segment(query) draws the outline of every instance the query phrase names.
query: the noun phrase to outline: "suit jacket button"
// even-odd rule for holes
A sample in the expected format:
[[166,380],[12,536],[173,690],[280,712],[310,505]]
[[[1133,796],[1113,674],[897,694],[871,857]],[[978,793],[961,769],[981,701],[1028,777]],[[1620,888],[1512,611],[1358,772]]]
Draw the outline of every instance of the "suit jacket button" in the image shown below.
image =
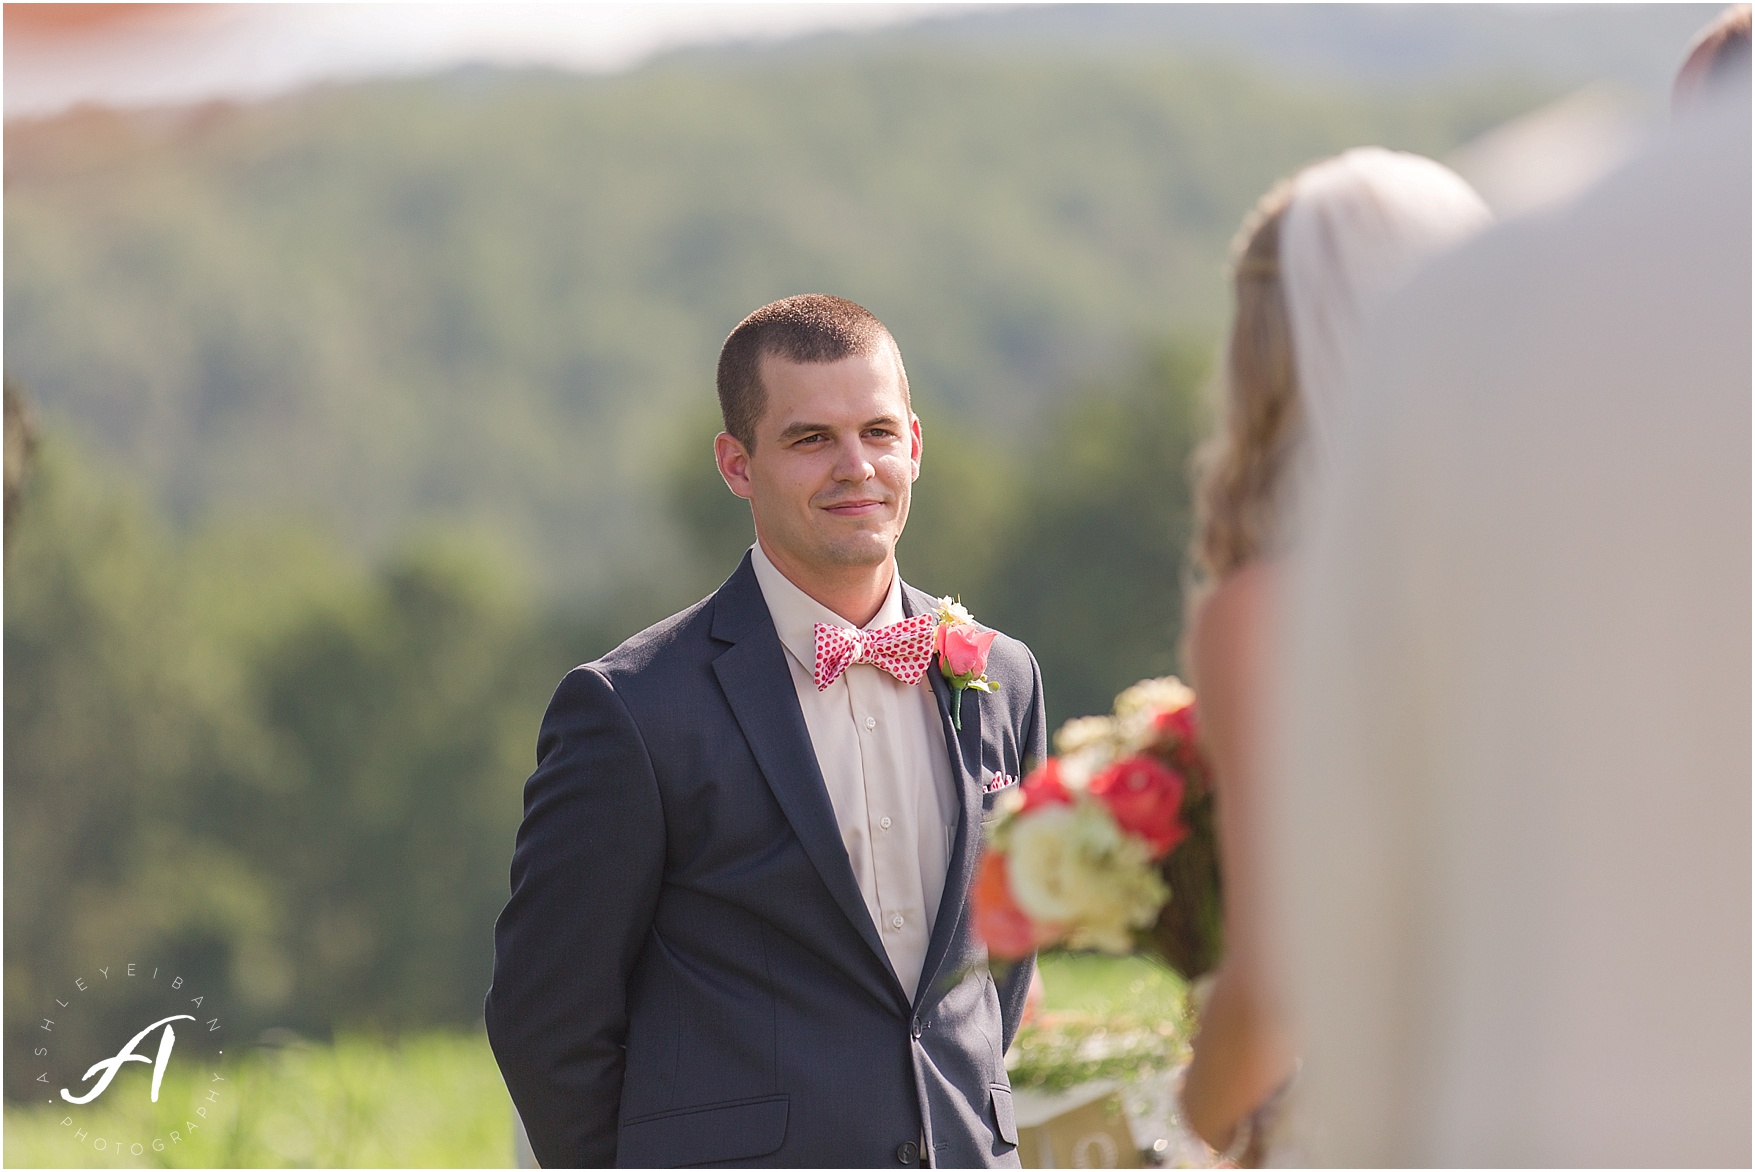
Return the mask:
[[896,1151],[896,1157],[899,1163],[905,1165],[915,1165],[918,1159],[919,1150],[917,1145],[913,1142],[903,1142]]
[[912,1037],[917,1040],[922,1037],[923,1029],[919,1020],[915,1020],[912,1025]]

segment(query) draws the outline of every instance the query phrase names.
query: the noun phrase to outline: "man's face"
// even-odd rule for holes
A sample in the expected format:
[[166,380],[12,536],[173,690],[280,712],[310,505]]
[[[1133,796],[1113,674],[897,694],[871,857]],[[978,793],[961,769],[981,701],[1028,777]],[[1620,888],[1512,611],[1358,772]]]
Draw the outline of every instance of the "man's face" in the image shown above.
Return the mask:
[[730,435],[720,435],[715,447],[721,472],[734,492],[751,501],[758,534],[777,561],[808,571],[883,564],[892,554],[908,515],[911,485],[919,473],[922,445],[919,421],[911,415],[893,351],[885,344],[869,355],[852,356],[832,363],[806,364],[764,355],[760,371],[767,398],[751,452]]

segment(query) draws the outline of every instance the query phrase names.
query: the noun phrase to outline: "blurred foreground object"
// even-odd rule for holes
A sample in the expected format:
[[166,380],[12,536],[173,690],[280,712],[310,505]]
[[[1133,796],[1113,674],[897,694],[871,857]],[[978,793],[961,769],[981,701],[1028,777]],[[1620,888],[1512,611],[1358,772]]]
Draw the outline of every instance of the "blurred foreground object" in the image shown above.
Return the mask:
[[1222,949],[1222,909],[1208,768],[1198,746],[1195,696],[1174,676],[1140,681],[1117,696],[1111,716],[1080,717],[1065,723],[1055,736],[1056,752],[995,806],[999,813],[987,828],[984,856],[971,889],[976,930],[994,958],[1012,963],[1039,949],[1062,947],[1126,954],[1138,949],[1155,955],[1189,981],[1213,969]]
[[1503,219],[1556,207],[1579,194],[1634,155],[1649,128],[1626,94],[1601,84],[1589,86],[1495,128],[1454,151],[1445,161],[1477,190],[1498,219]]
[[1332,476],[1317,497],[1293,595],[1287,718],[1277,750],[1276,884],[1292,948],[1294,994],[1308,1048],[1275,1161],[1372,1165],[1747,1165],[1750,1160],[1750,116],[1747,83],[1675,127],[1626,168],[1559,214],[1508,224],[1435,266],[1378,322]]
[[1435,258],[1489,226],[1492,214],[1477,193],[1453,171],[1423,156],[1363,146],[1310,166],[1269,190],[1246,217],[1233,246],[1234,314],[1225,348],[1220,421],[1198,460],[1197,521],[1191,555],[1201,580],[1189,603],[1185,657],[1203,698],[1201,742],[1212,763],[1218,851],[1227,896],[1222,927],[1228,946],[1205,1001],[1180,1102],[1191,1127],[1216,1149],[1246,1167],[1259,1165],[1273,1103],[1295,1072],[1296,1054],[1264,892],[1262,730],[1270,719],[1282,565],[1293,532],[1288,514],[1333,457],[1339,425],[1346,416],[1364,330],[1375,309]]
[[1019,1137],[1018,1155],[1024,1167],[1051,1168],[1138,1168],[1144,1164],[1134,1139],[1123,1099],[1116,1089],[1107,1084],[1094,1083],[1059,1094],[1015,1092],[1015,1107]]
[[[1454,151],[1446,161],[1475,187],[1500,219],[1554,208],[1577,196],[1631,158],[1652,129],[1634,94],[1623,87],[1597,82],[1489,131]],[[1750,65],[1750,5],[1738,4],[1726,8],[1692,40],[1672,87],[1671,106],[1681,116],[1711,99],[1722,85],[1745,84]]]
[[1751,8],[1749,4],[1736,4],[1728,7],[1694,39],[1672,88],[1672,107],[1676,113],[1683,114],[1710,101],[1720,90],[1748,84],[1751,59]]

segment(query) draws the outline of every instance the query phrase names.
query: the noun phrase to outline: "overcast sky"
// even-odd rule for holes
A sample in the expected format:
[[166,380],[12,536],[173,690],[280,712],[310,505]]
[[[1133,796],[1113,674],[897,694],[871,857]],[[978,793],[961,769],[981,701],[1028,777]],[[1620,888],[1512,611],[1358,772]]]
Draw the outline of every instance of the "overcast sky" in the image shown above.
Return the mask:
[[589,71],[623,70],[662,50],[684,45],[747,39],[776,39],[818,30],[870,28],[952,11],[951,6],[923,4],[771,4],[697,3],[453,4],[397,3],[389,4],[329,4],[5,5],[5,116],[49,114],[82,102],[130,106],[184,103],[217,97],[253,99],[319,81],[424,72],[468,62],[549,65]]

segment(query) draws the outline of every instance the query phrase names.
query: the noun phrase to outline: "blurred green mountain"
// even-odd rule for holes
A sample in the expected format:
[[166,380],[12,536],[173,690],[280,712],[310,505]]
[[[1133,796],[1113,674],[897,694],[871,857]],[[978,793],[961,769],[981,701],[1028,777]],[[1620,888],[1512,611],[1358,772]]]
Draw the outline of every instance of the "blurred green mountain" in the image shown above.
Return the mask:
[[1145,56],[1056,59],[1037,46],[981,54],[876,36],[862,52],[684,54],[613,79],[473,68],[434,78],[322,88],[265,104],[127,114],[93,109],[6,128],[6,365],[43,407],[43,416],[140,480],[177,523],[266,509],[308,517],[375,557],[422,523],[486,532],[550,597],[601,598],[617,583],[709,577],[663,503],[665,479],[685,444],[699,445],[717,344],[745,312],[774,297],[819,288],[857,299],[885,318],[901,341],[926,425],[974,435],[1004,451],[1067,386],[1130,369],[1146,339],[1215,335],[1223,317],[1222,257],[1242,213],[1277,176],[1343,147],[1374,142],[1438,155],[1555,92],[1534,82],[1410,89],[1396,94]]
[[1690,38],[1719,12],[1722,5],[1673,3],[1449,4],[1393,3],[1178,3],[1088,4],[1020,4],[997,10],[981,6],[884,34],[898,40],[947,46],[969,53],[1016,53],[1026,46],[1068,55],[1111,58],[1172,53],[1187,58],[1245,63],[1286,77],[1369,85],[1385,91],[1473,77],[1519,76],[1566,88],[1605,82],[1663,103]]

